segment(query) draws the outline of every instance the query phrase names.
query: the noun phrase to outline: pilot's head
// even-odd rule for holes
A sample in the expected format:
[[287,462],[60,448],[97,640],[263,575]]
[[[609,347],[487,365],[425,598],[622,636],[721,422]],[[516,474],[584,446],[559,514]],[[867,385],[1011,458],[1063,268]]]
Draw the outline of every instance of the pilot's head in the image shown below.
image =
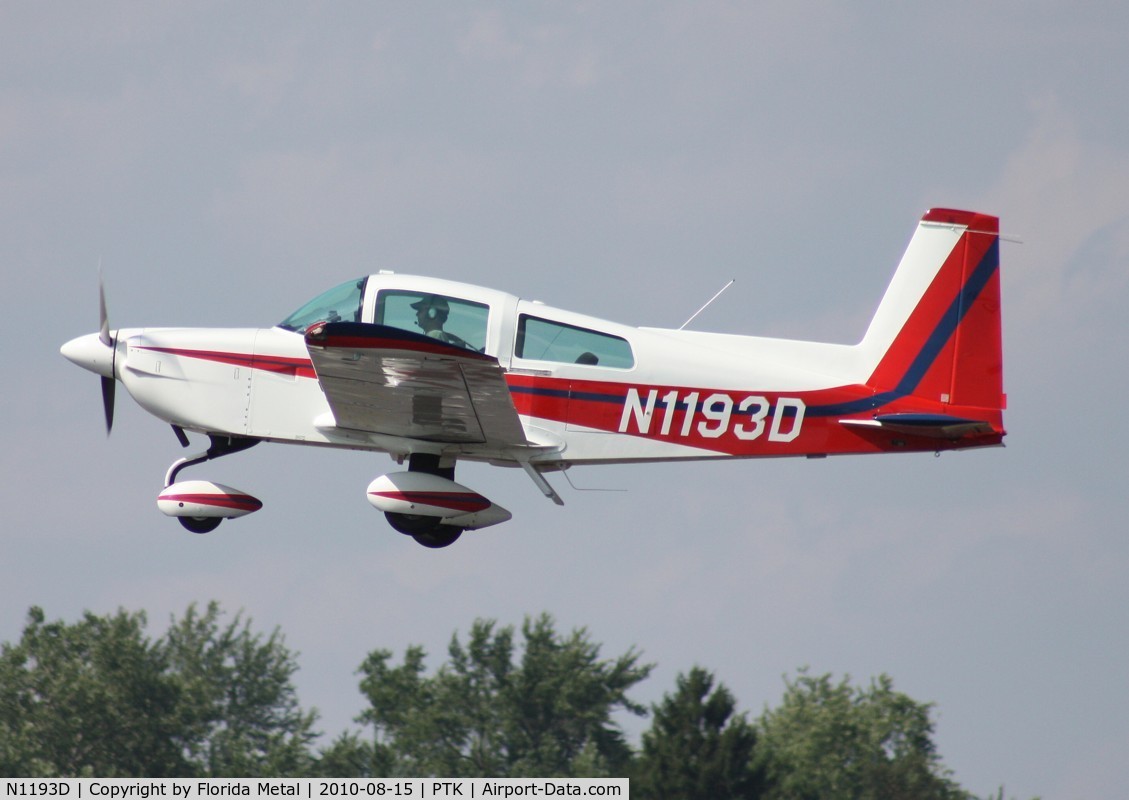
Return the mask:
[[417,311],[417,321],[421,328],[427,330],[441,327],[447,319],[449,314],[449,304],[445,297],[431,294],[424,296],[410,306]]

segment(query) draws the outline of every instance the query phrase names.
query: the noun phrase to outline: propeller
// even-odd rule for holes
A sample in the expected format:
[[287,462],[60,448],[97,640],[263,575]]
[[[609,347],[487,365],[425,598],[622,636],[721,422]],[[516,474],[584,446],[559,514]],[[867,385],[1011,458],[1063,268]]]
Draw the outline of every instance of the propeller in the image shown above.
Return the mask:
[[100,342],[111,349],[111,377],[101,376],[101,390],[107,436],[111,431],[113,422],[116,388],[116,381],[114,377],[114,362],[116,358],[116,340],[110,334],[103,281],[101,270],[99,270],[99,304],[100,326],[98,337]]

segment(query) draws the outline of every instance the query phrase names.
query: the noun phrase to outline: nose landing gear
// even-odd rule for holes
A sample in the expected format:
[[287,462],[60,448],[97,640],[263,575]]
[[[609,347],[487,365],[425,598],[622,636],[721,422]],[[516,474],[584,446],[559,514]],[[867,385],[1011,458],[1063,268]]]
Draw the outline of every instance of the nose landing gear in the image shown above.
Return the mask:
[[[262,508],[262,502],[248,494],[224,485],[207,481],[176,481],[179,472],[186,467],[245,450],[260,442],[256,439],[209,434],[211,445],[203,453],[179,459],[172,464],[166,474],[165,487],[158,497],[158,508],[166,515],[175,517],[185,529],[193,533],[202,534],[215,530],[224,519],[240,517]],[[188,440],[181,428],[173,427],[182,445],[187,446]]]

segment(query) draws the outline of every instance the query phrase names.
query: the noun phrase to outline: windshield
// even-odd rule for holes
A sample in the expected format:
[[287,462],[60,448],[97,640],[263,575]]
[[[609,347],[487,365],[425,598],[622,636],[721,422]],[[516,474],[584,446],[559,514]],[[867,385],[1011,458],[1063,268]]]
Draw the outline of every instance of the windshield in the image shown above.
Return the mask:
[[289,331],[302,332],[312,324],[318,322],[360,322],[361,318],[364,287],[367,279],[361,278],[344,283],[318,296],[304,305],[277,326]]

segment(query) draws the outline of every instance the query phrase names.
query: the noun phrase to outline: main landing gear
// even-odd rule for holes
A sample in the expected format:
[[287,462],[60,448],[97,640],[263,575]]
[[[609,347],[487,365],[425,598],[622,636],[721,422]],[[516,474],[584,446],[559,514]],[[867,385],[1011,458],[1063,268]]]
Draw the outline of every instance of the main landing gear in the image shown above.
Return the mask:
[[440,518],[426,516],[392,512],[384,512],[388,523],[397,531],[403,534],[411,536],[416,542],[425,547],[435,549],[446,547],[452,544],[459,539],[464,529],[447,525],[443,525]]
[[454,481],[454,466],[441,466],[440,456],[426,453],[413,453],[409,458],[409,471],[392,473],[378,477],[369,485],[367,494],[370,504],[383,512],[390,525],[399,532],[410,536],[422,546],[434,549],[446,547],[458,540],[464,530],[480,528],[511,519],[510,513],[481,495]]
[[[369,485],[367,495],[370,504],[383,512],[393,529],[412,538],[422,546],[432,549],[448,547],[459,539],[465,530],[477,529],[509,520],[512,514],[482,495],[455,482],[453,460],[444,464],[437,454],[415,453],[409,457],[408,470],[380,476]],[[204,480],[177,480],[184,468],[248,449],[261,441],[253,438],[209,434],[210,445],[205,452],[175,460],[166,474],[165,487],[158,497],[158,507],[165,514],[176,518],[185,529],[193,533],[207,533],[216,529],[223,519],[239,517],[261,509],[262,504],[258,499],[230,487]],[[188,440],[183,430],[174,425],[174,430],[183,445],[187,446]]]
[[[385,511],[386,520],[397,532],[410,536],[419,544],[430,549],[440,549],[451,545],[459,539],[464,529],[460,527],[443,524],[442,517],[391,511]],[[417,472],[437,476],[453,483],[455,467],[440,467],[440,457],[424,453],[414,453],[409,456],[409,472]]]

